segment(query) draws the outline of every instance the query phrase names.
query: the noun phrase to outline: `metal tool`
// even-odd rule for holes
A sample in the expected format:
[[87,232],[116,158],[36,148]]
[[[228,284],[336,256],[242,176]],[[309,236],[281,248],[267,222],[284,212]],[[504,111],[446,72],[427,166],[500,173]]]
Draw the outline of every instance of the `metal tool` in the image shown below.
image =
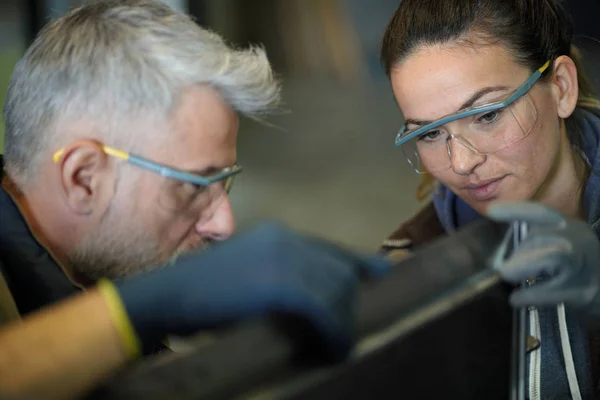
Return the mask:
[[[511,400],[525,400],[527,370],[526,365],[527,343],[527,308],[514,309],[513,318],[513,324],[512,347],[513,351],[512,358],[511,385]],[[515,221],[512,226],[512,252],[514,252],[525,238],[527,234],[528,227],[526,222]],[[523,282],[520,287],[525,288],[527,283]]]

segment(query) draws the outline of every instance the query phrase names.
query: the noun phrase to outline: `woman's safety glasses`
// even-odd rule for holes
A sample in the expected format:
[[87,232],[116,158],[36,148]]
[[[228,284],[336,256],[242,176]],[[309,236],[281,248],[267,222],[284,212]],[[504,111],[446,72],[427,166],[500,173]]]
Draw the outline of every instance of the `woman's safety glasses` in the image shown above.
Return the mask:
[[550,64],[549,60],[541,68],[535,71],[523,85],[507,97],[489,104],[471,107],[454,114],[449,115],[415,129],[410,130],[405,126],[398,132],[395,143],[401,147],[408,161],[417,173],[435,172],[451,168],[452,152],[453,146],[463,146],[476,153],[486,155],[495,153],[521,140],[528,135],[537,119],[537,113],[534,105],[527,94]]

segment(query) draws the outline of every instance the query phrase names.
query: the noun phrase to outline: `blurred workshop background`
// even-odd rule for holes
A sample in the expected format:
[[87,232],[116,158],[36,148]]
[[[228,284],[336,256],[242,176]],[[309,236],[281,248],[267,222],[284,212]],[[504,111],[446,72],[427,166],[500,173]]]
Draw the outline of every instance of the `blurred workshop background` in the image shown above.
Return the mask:
[[[172,6],[192,14],[200,24],[217,31],[233,44],[263,43],[284,85],[284,112],[261,124],[247,120],[242,121],[239,140],[239,163],[245,167],[232,192],[232,201],[240,229],[263,219],[277,219],[295,227],[361,250],[375,250],[383,238],[420,207],[415,195],[419,180],[393,143],[396,130],[401,126],[402,119],[378,60],[379,42],[386,24],[400,0],[163,0]],[[3,105],[6,88],[14,65],[39,28],[51,18],[61,15],[68,8],[81,4],[82,0],[0,0],[0,99]],[[598,0],[577,0],[568,2],[579,20],[580,33],[600,37],[597,21],[591,21],[592,7],[600,8]],[[0,153],[3,147],[3,123],[0,123]]]

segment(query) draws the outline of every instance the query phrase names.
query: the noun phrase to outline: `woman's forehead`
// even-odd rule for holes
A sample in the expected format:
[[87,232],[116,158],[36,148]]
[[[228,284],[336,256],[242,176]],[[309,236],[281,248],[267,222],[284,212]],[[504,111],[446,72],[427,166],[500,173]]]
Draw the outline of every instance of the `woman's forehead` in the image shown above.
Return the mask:
[[530,72],[516,61],[502,45],[466,46],[455,46],[433,46],[420,49],[411,54],[391,71],[391,81],[395,97],[405,117],[418,120],[432,120],[456,112],[479,92],[484,92],[486,88],[497,89],[488,91],[477,100],[477,104],[492,101],[523,84]]

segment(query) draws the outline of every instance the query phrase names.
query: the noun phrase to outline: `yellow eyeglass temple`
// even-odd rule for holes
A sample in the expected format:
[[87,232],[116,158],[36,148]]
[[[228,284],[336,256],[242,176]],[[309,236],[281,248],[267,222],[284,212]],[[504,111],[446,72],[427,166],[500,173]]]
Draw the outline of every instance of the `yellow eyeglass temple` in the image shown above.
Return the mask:
[[[102,148],[105,153],[109,155],[114,156],[123,160],[127,161],[129,158],[129,154],[123,151],[107,146],[103,145]],[[65,151],[65,148],[62,148],[54,153],[52,158],[55,163],[58,163]]]

